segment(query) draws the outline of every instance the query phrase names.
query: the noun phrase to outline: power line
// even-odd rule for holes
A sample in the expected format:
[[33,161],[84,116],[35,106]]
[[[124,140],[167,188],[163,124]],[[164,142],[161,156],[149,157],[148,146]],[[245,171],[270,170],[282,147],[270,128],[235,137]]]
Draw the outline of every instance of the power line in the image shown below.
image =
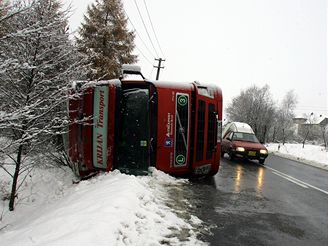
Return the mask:
[[140,17],[142,21],[143,25],[145,29],[149,39],[154,50],[156,55],[157,55],[158,58],[159,56],[155,47],[149,34],[148,30],[146,26],[143,18],[138,5],[136,1],[137,0],[134,0],[134,2],[138,11]]
[[[146,60],[150,65],[154,65],[153,64],[144,54],[138,47],[136,44],[135,47]],[[125,14],[128,19],[129,20],[130,20],[126,12],[125,11],[124,9]],[[125,29],[124,25],[121,23],[120,23],[122,28]],[[132,21],[131,24],[133,25]],[[136,29],[135,32],[137,33]]]
[[143,53],[138,47],[139,46],[135,46],[140,53],[146,60],[150,65],[154,65],[153,64]]
[[126,11],[124,9],[125,15],[126,15],[128,20],[132,26],[134,30],[132,31],[135,31],[137,34],[139,38],[143,44],[146,48],[153,58],[155,58],[155,57],[146,44],[143,40],[138,32],[135,27],[133,23],[129,17]]
[[149,76],[149,78],[151,78],[155,67],[153,66]]
[[147,5],[145,0],[143,0],[146,10],[149,20],[151,24],[152,29],[156,40],[159,48],[163,56],[164,57],[165,57],[164,53],[158,40],[158,38],[155,31],[150,15],[148,9]]

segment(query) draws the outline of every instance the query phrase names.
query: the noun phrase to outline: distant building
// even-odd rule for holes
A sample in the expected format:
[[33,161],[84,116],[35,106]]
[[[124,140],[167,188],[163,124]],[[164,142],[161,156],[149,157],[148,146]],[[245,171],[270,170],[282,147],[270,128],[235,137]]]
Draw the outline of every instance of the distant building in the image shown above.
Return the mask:
[[304,133],[308,129],[310,128],[315,131],[322,131],[322,129],[327,130],[328,128],[328,117],[323,116],[319,117],[320,118],[310,120],[303,117],[297,117],[293,118],[293,122],[295,125],[295,133],[298,135],[303,132]]
[[295,135],[299,135],[299,134],[301,131],[304,125],[305,123],[306,125],[307,119],[303,117],[296,117],[294,118],[293,119],[294,127],[295,131]]

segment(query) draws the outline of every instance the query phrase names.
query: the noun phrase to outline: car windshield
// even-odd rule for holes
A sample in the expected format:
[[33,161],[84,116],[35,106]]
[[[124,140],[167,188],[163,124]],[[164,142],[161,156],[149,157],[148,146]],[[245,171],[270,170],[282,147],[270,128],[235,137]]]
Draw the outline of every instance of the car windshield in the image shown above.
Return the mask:
[[259,142],[255,135],[250,133],[246,133],[236,132],[233,134],[233,138],[232,140],[242,141],[246,141],[251,142],[259,143]]

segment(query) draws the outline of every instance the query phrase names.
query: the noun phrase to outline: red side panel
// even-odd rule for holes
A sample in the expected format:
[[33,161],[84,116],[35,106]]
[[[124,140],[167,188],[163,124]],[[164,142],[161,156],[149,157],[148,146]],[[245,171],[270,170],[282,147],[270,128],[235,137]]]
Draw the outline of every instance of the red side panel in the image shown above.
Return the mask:
[[82,163],[86,166],[87,170],[93,170],[92,157],[92,131],[93,125],[92,127],[93,122],[92,118],[93,114],[93,88],[88,88],[84,91],[83,112],[83,119],[84,117],[82,132],[82,142],[83,148]]
[[[200,175],[214,175],[218,171],[220,163],[220,148],[221,144],[220,137],[221,132],[222,110],[222,98],[221,91],[215,87],[210,87],[205,89],[211,92],[207,95],[203,93],[199,94],[196,87],[196,102],[195,117],[194,148],[193,163],[192,168],[193,174]],[[202,138],[199,133],[204,129],[204,133]],[[204,125],[202,122],[201,118],[204,118]],[[214,127],[209,130],[209,126]],[[209,123],[211,117],[211,126]]]
[[114,85],[109,85],[109,102],[108,121],[108,130],[107,149],[107,157],[108,155],[107,164],[107,171],[111,171],[113,169],[114,155],[115,127],[115,119],[116,99],[116,86]]
[[174,122],[175,113],[174,110],[174,91],[164,88],[157,88],[158,98],[158,120],[157,133],[158,131],[157,138],[157,153],[156,168],[165,172],[169,172],[173,166],[174,150],[174,127],[175,129]]
[[[195,121],[194,144],[194,148],[195,150],[193,155],[194,159],[192,167],[193,173],[196,172],[197,174],[199,168],[210,165],[212,165],[212,160],[206,160],[207,141],[208,123],[207,125],[208,119],[208,104],[209,98],[200,95],[196,93],[196,100]],[[197,119],[202,118],[200,115],[201,114],[200,110],[201,106],[200,101],[203,103],[204,107],[202,111],[204,114],[204,121],[203,125],[201,125],[201,121]],[[201,140],[198,133],[200,132],[199,128],[203,131],[203,135]],[[197,158],[197,152],[198,150],[201,154],[201,158]],[[201,142],[200,146],[198,145],[198,141],[202,141]],[[200,152],[199,147],[202,147],[201,151]]]
[[[69,155],[72,161],[76,164],[78,164],[78,171],[80,176],[86,176],[98,169],[93,166],[93,146],[94,106],[94,91],[95,87],[90,87],[80,91],[80,96],[76,98],[71,98],[69,102],[69,113],[72,124],[70,125],[69,142]],[[115,124],[116,94],[116,86],[112,84],[108,84],[109,91],[109,95],[107,104],[109,109],[107,113],[108,117],[107,147],[106,151],[107,155],[107,163],[106,170],[108,171],[112,170],[113,166],[114,146]]]
[[217,88],[215,92],[215,98],[217,105],[217,130],[216,134],[217,136],[216,141],[217,139],[217,145],[216,149],[214,162],[215,164],[212,169],[211,172],[212,176],[213,175],[218,172],[218,171],[220,164],[221,152],[222,132],[222,113],[223,103],[222,92],[221,90]]
[[70,94],[71,100],[70,98],[68,106],[70,123],[69,126],[69,141],[68,150],[69,156],[71,160],[74,164],[78,162],[78,134],[78,126],[77,122],[78,118],[78,111],[79,99],[77,96],[73,98],[73,96],[75,93],[75,91],[71,91]]

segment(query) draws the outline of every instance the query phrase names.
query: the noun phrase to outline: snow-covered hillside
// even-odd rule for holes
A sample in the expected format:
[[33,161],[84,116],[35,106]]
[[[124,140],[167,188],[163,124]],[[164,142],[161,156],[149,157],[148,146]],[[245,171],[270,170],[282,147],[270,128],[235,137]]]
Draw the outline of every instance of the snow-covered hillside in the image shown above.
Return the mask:
[[[3,201],[0,207],[2,214],[0,237],[1,245],[9,246],[14,245],[92,245],[160,245],[164,244],[173,245],[205,245],[196,239],[196,227],[200,227],[202,222],[196,217],[188,214],[179,217],[169,205],[170,199],[166,189],[171,186],[181,186],[189,181],[174,178],[157,170],[152,170],[152,175],[139,177],[123,174],[118,171],[107,173],[76,184],[72,183],[73,177],[69,169],[50,168],[45,169],[35,169],[33,174],[26,179],[18,198],[18,203],[14,212],[9,212],[7,207],[8,201]],[[1,184],[4,190],[9,188],[9,179],[1,172]]]

